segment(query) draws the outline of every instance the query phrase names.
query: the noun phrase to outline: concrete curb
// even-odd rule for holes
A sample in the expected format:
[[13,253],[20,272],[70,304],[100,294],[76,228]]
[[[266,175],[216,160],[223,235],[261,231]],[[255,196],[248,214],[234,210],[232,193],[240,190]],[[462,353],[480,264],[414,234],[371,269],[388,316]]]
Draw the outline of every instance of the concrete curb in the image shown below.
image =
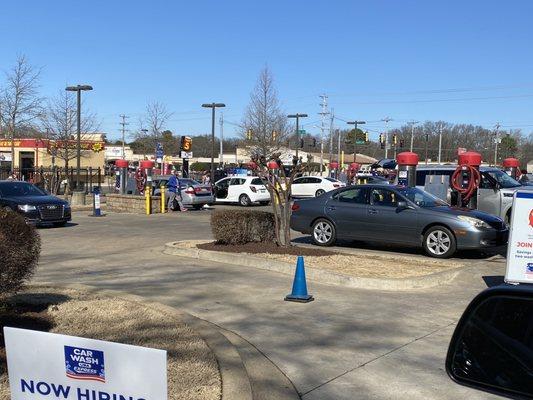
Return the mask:
[[[423,276],[407,278],[378,278],[356,277],[345,275],[306,266],[306,278],[316,282],[360,289],[383,290],[395,291],[428,288],[445,284],[453,280],[464,268],[460,267]],[[273,271],[286,274],[293,275],[295,271],[295,265],[280,261],[242,254],[237,257],[234,253],[230,253],[206,250],[202,250],[195,247],[190,248],[185,247],[185,243],[200,242],[206,241],[179,241],[166,243],[163,253],[169,255],[174,255],[249,267]]]
[[27,287],[39,288],[50,287],[87,291],[92,294],[115,297],[128,301],[141,304],[147,307],[173,315],[182,320],[190,327],[199,334],[213,352],[217,361],[221,377],[222,387],[222,400],[253,400],[251,385],[250,380],[245,367],[238,351],[231,341],[222,334],[217,326],[206,321],[193,316],[181,310],[159,303],[150,301],[142,297],[119,291],[103,289],[99,289],[91,286],[80,284],[60,284],[41,282],[37,284],[32,284]]

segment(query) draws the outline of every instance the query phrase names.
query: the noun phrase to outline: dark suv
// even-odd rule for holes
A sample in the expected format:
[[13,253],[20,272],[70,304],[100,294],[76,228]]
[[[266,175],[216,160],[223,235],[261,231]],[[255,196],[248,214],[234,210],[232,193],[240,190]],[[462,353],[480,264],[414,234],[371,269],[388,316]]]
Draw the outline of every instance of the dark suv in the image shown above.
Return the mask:
[[56,226],[64,226],[67,222],[71,220],[71,211],[70,206],[67,202],[49,194],[45,191],[30,183],[19,181],[0,181],[0,208],[17,212],[23,216],[27,222],[38,225],[45,224],[52,224]]

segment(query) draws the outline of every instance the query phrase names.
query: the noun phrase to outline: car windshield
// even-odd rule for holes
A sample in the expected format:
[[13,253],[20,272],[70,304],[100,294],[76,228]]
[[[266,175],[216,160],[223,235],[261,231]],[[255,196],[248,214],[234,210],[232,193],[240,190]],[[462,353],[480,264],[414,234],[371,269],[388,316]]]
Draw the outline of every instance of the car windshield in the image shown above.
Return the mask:
[[8,182],[4,183],[0,183],[0,194],[5,197],[24,196],[46,196],[47,193],[35,186],[31,184],[24,182]]
[[448,204],[442,200],[431,194],[420,189],[412,187],[408,187],[404,188],[398,189],[398,192],[406,198],[420,207],[425,208],[435,207],[442,206],[447,206]]
[[504,172],[500,170],[490,170],[492,171],[487,171],[487,172],[493,179],[497,181],[502,188],[512,188],[522,186],[522,185],[510,176]]

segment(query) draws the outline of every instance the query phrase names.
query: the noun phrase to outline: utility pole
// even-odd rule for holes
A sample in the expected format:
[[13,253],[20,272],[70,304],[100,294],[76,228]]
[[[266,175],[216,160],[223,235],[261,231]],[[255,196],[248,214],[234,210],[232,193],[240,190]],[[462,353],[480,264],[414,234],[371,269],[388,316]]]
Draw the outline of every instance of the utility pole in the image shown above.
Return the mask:
[[329,139],[330,137],[329,146],[329,163],[331,163],[333,155],[333,136],[334,128],[333,130],[334,120],[334,111],[332,108],[331,111],[330,123],[329,134]]
[[337,161],[339,164],[339,171],[342,167],[341,160],[341,134],[339,129],[336,129],[337,139]]
[[356,160],[356,155],[357,135],[357,127],[359,124],[363,124],[367,123],[365,121],[361,121],[355,120],[356,121],[351,121],[347,122],[347,124],[352,125],[354,125],[354,133],[353,152],[353,161],[355,164]]
[[442,125],[439,121],[438,126],[439,136],[438,155],[438,164],[441,164],[442,143]]
[[412,120],[407,123],[411,125],[411,130],[410,147],[410,152],[413,152],[414,136],[414,126],[420,122]]
[[212,102],[214,103],[206,103],[202,104],[202,108],[212,108],[211,129],[211,158],[210,179],[210,183],[213,185],[215,181],[214,155],[215,151],[215,108],[221,108],[225,107],[225,103],[218,103]]
[[286,117],[288,118],[292,118],[296,119],[296,137],[297,141],[296,150],[296,158],[298,159],[299,154],[298,149],[299,151],[300,141],[300,137],[299,122],[299,118],[304,118],[309,116],[306,114],[295,113],[297,114],[291,114]]
[[326,94],[319,95],[319,96],[322,100],[322,101],[321,105],[322,109],[319,115],[321,115],[321,125],[320,129],[321,129],[320,152],[320,174],[322,177],[323,173],[323,165],[324,159],[323,161],[324,143],[324,132],[326,129],[325,124],[326,118],[329,113],[327,109],[327,101],[328,97]]
[[496,123],[495,127],[495,140],[494,138],[495,144],[494,162],[494,166],[498,165],[497,164],[498,148],[500,141],[499,133],[500,123]]
[[122,126],[121,130],[122,134],[122,159],[125,159],[125,132],[128,130],[124,128],[128,125],[130,124],[126,122],[126,119],[129,118],[129,117],[123,114],[118,116],[122,119],[122,122],[120,122],[121,127]]
[[220,119],[219,117],[220,131],[220,138],[219,157],[219,162],[221,169],[223,166],[223,143],[224,137],[223,132],[224,122],[223,113],[221,110]]
[[384,157],[385,159],[388,158],[389,139],[388,128],[388,123],[393,120],[389,117],[386,117],[380,121],[385,122],[385,134],[384,132],[385,140],[385,153]]

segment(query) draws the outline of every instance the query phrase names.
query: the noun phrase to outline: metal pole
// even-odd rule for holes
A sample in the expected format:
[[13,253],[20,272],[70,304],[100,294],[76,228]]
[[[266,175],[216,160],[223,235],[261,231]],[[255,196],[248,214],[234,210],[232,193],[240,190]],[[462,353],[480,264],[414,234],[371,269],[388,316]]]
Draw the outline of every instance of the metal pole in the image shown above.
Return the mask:
[[498,165],[497,164],[498,149],[499,139],[499,134],[498,130],[500,126],[500,125],[498,122],[495,126],[495,140],[494,138],[495,143],[494,162],[494,166]]
[[356,153],[357,135],[357,121],[355,121],[354,128],[354,134],[353,151],[353,161],[355,164],[356,160]]
[[330,126],[329,133],[330,137],[329,150],[329,163],[333,162],[332,161],[333,153],[333,133],[334,115],[334,111],[332,108],[331,113]]
[[428,162],[428,141],[429,137],[427,133],[425,135],[425,163],[427,166]]
[[411,131],[410,148],[410,152],[413,152],[414,138],[414,125],[418,123],[418,121],[410,121],[411,127]]
[[212,129],[211,140],[212,144],[211,153],[211,166],[210,173],[211,176],[210,181],[212,185],[214,182],[214,162],[215,142],[215,103],[213,103],[212,106]]
[[299,124],[299,116],[297,113],[296,118],[296,136],[297,140],[296,149],[296,157],[298,160],[299,154],[300,139]]
[[442,144],[442,128],[440,124],[439,125],[439,137],[438,154],[438,164],[441,164],[441,160]]
[[339,164],[339,170],[342,166],[342,165],[340,161],[341,153],[341,134],[339,129],[336,130],[337,134],[337,139],[338,143],[337,144],[337,161]]
[[223,124],[224,122],[223,118],[223,114],[221,111],[220,120],[220,144],[219,149],[220,147],[219,154],[219,161],[220,167],[223,167],[223,138],[224,140],[223,131]]
[[77,161],[76,184],[76,189],[79,190],[80,184],[80,165],[81,159],[80,161],[81,155],[81,91],[79,88],[77,91]]

